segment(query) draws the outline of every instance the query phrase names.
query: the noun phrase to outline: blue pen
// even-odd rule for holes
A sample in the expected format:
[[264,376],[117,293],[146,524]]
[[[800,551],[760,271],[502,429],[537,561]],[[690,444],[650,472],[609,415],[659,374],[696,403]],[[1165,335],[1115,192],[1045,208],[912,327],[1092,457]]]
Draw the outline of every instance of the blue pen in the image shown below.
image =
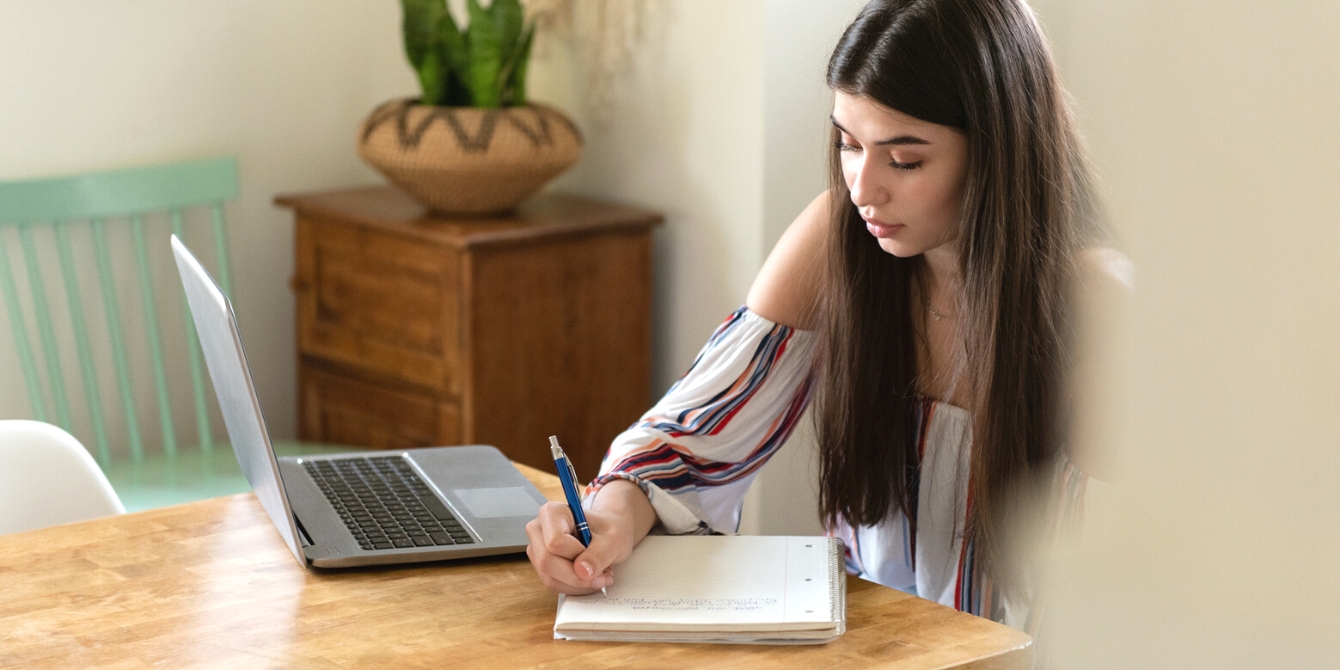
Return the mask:
[[[577,486],[577,479],[574,468],[559,444],[555,435],[550,437],[551,452],[555,461],[557,472],[562,484],[567,502],[577,527],[577,536],[583,546],[589,546],[592,538],[581,502]],[[601,592],[608,598],[607,590],[602,587]]]

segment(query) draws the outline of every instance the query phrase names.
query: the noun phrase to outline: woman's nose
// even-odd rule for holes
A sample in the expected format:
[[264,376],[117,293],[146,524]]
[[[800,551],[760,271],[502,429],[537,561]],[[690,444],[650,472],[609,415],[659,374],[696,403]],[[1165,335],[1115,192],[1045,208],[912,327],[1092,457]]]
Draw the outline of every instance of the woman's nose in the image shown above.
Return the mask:
[[889,195],[887,189],[877,180],[878,164],[870,160],[868,156],[862,156],[856,164],[851,167],[855,170],[850,173],[849,189],[853,204],[859,207],[879,206],[887,202]]

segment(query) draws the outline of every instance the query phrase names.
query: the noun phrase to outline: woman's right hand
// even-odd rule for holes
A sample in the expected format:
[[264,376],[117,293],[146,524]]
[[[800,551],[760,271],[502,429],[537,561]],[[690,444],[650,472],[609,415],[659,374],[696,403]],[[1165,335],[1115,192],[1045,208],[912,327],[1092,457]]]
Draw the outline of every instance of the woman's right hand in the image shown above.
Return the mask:
[[646,496],[636,485],[623,479],[606,484],[599,492],[596,502],[585,513],[592,538],[590,546],[585,548],[575,534],[575,523],[569,507],[563,502],[550,502],[542,506],[538,516],[525,526],[528,537],[527,554],[542,583],[552,591],[572,595],[586,595],[613,584],[613,567],[627,559],[636,545],[649,531],[655,521],[655,514]]

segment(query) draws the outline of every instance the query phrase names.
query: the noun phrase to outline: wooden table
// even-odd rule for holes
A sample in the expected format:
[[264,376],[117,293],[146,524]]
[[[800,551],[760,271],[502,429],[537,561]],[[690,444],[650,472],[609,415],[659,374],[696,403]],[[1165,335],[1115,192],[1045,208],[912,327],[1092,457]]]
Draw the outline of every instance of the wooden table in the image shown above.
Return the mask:
[[[543,589],[523,556],[447,562],[428,566],[337,571],[305,570],[296,563],[252,494],[245,494],[0,537],[0,667],[49,668],[116,667],[471,668],[764,667],[1030,668],[1031,639],[1013,629],[858,579],[849,579],[848,633],[828,646],[792,647],[560,642],[551,635],[557,596]],[[563,497],[556,477],[521,466],[522,471],[552,500]]]

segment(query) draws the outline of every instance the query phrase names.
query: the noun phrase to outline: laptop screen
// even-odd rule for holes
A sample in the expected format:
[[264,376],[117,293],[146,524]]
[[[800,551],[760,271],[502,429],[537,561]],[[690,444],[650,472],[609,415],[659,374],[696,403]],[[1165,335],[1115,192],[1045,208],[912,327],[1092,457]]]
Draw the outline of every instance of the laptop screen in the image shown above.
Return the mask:
[[268,515],[299,562],[305,565],[307,561],[299,543],[297,531],[249,371],[235,317],[230,303],[206,270],[174,234],[171,241],[176,262],[229,437],[241,469]]

